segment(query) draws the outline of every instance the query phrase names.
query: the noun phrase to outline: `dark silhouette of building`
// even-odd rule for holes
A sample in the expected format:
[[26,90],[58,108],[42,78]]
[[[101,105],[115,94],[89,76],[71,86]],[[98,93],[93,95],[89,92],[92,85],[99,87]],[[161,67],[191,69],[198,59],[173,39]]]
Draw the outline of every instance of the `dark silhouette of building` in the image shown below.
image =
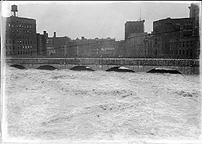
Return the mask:
[[153,48],[157,50],[157,57],[160,58],[197,58],[197,40],[198,34],[195,29],[195,19],[193,18],[184,18],[174,19],[168,18],[166,19],[159,20],[153,22],[153,37],[154,43]]
[[145,38],[146,40],[147,33],[144,32],[144,22],[146,21],[142,20],[143,21],[139,20],[141,21],[129,21],[125,23],[125,34],[124,51],[124,57],[139,58],[145,58],[146,56],[146,43]]
[[45,30],[43,33],[44,34],[41,34],[37,33],[37,56],[47,56],[47,44],[48,32],[47,34]]
[[193,3],[189,6],[191,7],[187,7],[190,9],[189,16],[191,18],[199,18],[199,6],[197,4]]
[[37,54],[37,48],[36,29],[36,20],[34,19],[19,17],[17,15],[17,7],[16,5],[12,5],[12,9],[11,10],[13,13],[13,15],[9,17],[5,17],[6,21],[5,30],[6,28],[5,36],[5,40],[6,56],[13,57],[25,57],[36,56]]
[[195,35],[197,50],[197,55],[196,53],[197,57],[198,58],[199,58],[200,52],[200,44],[199,29],[199,4],[195,3],[192,3],[190,7],[187,7],[190,9],[190,13],[189,17],[192,18],[196,19],[195,20],[195,26],[194,30],[195,28],[194,32],[196,36]]
[[125,24],[125,41],[131,34],[136,33],[144,33],[144,24],[145,20],[141,20],[143,21],[127,21]]

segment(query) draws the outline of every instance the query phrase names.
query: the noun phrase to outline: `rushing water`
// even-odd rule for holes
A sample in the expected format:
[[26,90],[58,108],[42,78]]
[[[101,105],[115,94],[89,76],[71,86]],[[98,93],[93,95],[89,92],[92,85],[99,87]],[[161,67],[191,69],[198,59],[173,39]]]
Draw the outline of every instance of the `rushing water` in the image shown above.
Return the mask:
[[9,138],[13,138],[49,140],[57,140],[61,139],[72,140],[112,140],[141,138],[162,139],[179,139],[183,138],[190,139],[195,139],[199,137],[200,133],[200,120],[201,106],[200,91],[199,76],[162,74],[150,74],[142,72],[138,73],[122,73],[98,71],[92,72],[77,72],[69,70],[64,70],[46,71],[33,69],[25,70],[20,70],[13,68],[6,68],[6,88],[5,92],[6,102],[8,129]]

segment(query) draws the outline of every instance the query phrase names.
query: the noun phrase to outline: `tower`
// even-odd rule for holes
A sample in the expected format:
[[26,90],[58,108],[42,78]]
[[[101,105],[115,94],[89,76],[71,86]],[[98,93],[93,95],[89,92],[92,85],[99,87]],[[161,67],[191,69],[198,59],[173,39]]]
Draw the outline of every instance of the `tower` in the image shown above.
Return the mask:
[[18,12],[17,7],[17,5],[12,5],[11,8],[11,12],[14,14],[12,15],[16,17],[16,13]]
[[138,33],[144,33],[144,24],[145,20],[140,20],[142,21],[127,21],[125,24],[125,41],[131,34]]

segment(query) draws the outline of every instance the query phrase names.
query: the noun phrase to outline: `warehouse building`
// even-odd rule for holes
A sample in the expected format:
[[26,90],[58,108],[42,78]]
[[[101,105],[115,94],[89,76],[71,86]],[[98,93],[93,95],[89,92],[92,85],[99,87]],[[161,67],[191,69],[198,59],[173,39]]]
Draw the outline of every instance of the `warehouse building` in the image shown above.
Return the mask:
[[25,57],[36,56],[37,54],[37,47],[36,28],[36,20],[34,19],[19,17],[17,15],[17,7],[16,5],[12,5],[11,10],[13,14],[12,16],[8,17],[6,17],[6,23],[5,27],[6,31],[5,32],[5,40],[6,56],[11,57]]

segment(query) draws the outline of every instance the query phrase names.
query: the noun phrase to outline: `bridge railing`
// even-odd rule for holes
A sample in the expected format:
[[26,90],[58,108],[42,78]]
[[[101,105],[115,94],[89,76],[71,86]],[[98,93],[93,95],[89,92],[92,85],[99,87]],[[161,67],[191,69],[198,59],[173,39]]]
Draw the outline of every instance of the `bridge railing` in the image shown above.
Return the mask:
[[148,66],[178,66],[182,67],[184,66],[195,67],[199,67],[199,60],[197,59],[143,59],[125,58],[7,58],[5,63],[20,64],[62,64],[69,65],[67,64],[78,65],[129,65]]

